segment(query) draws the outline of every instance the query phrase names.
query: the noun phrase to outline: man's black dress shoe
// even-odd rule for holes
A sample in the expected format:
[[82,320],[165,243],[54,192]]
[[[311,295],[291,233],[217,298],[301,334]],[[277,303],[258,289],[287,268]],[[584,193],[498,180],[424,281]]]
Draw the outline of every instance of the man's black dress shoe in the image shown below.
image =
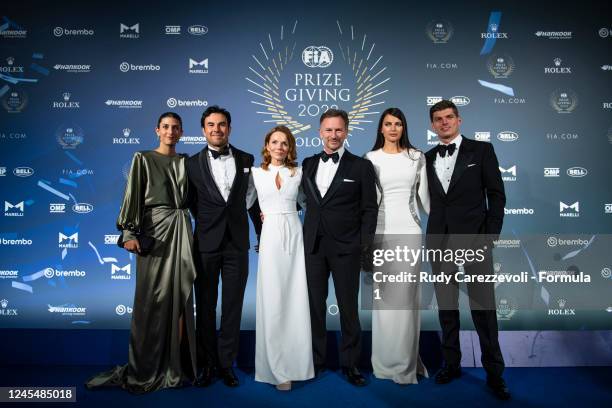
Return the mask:
[[219,375],[223,380],[224,384],[229,387],[235,387],[239,385],[239,380],[238,378],[231,367],[229,368],[224,368],[220,369],[219,374]]
[[365,386],[366,384],[366,380],[356,367],[352,367],[350,368],[343,368],[343,372],[345,376],[346,376],[349,383],[356,386]]
[[487,385],[492,391],[497,398],[501,400],[508,400],[512,397],[504,380],[500,377],[496,377],[488,376],[487,379]]
[[202,370],[196,378],[195,381],[195,385],[198,387],[206,387],[213,383],[212,382],[214,377],[214,368],[212,367],[206,367],[202,369]]
[[435,378],[435,382],[438,384],[445,384],[450,383],[454,379],[461,377],[461,367],[449,367],[451,366],[442,368],[436,375]]

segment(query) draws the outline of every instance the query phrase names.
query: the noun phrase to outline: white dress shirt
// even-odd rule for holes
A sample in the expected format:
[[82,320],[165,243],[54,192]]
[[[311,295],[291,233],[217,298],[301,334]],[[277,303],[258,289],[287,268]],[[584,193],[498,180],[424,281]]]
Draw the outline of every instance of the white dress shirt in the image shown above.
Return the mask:
[[325,162],[320,158],[317,172],[316,177],[316,184],[319,191],[322,197],[324,197],[328,190],[337,171],[340,161],[345,150],[343,146],[336,151],[339,155],[339,159],[337,163],[334,163],[332,159],[330,159]]
[[[436,174],[442,185],[445,192],[447,194],[451,180],[454,169],[457,159],[462,139],[462,137],[459,133],[454,139],[450,141],[449,145],[454,143],[456,146],[455,150],[452,156],[447,153],[445,157],[441,157],[439,153],[436,156],[434,164]],[[438,144],[443,145],[441,142]]]
[[218,149],[209,145],[208,148],[208,158],[212,174],[215,182],[221,194],[226,202],[227,202],[236,173],[236,164],[230,147],[228,155],[220,156],[216,159],[214,159],[210,150],[214,150],[218,151]]

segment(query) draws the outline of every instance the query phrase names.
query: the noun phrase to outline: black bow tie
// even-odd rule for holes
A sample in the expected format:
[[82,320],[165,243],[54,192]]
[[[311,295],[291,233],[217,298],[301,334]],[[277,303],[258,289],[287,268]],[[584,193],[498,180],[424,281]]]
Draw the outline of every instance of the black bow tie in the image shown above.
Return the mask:
[[225,156],[229,155],[229,148],[230,147],[226,146],[217,151],[209,148],[210,153],[212,154],[213,159],[216,159],[220,157],[221,156]]
[[454,143],[446,145],[443,144],[438,146],[438,151],[441,157],[445,157],[447,152],[448,152],[449,157],[452,156],[455,151],[456,147],[456,146],[457,145]]
[[323,161],[324,162],[326,162],[331,158],[334,164],[338,162],[340,158],[338,152],[335,152],[331,154],[329,154],[324,151],[322,151],[320,155],[320,156]]

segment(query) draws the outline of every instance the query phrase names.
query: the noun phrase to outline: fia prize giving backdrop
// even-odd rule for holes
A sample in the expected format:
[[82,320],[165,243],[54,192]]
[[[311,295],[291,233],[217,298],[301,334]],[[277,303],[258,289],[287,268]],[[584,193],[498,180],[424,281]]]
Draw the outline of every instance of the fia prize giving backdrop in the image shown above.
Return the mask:
[[[162,112],[175,111],[183,117],[185,134],[176,150],[193,155],[206,145],[199,123],[203,109],[216,103],[232,112],[232,144],[259,157],[266,131],[279,124],[286,124],[297,138],[299,161],[322,150],[318,132],[319,116],[330,107],[348,110],[351,119],[346,148],[360,156],[372,148],[381,111],[397,106],[407,115],[410,142],[424,151],[438,144],[428,119],[428,108],[441,99],[450,99],[460,108],[464,136],[494,144],[507,195],[503,234],[497,244],[494,267],[496,273],[578,277],[588,275],[590,282],[574,283],[530,280],[529,285],[501,284],[496,289],[500,327],[507,330],[612,329],[611,275],[612,189],[609,178],[612,171],[612,14],[608,2],[511,2],[364,3],[340,2],[167,3],[133,4],[129,2],[7,2],[0,13],[0,241],[0,328],[129,329],[136,270],[134,257],[117,246],[116,220],[132,156],[136,151],[156,148],[155,121]],[[257,255],[253,250],[241,328],[254,330]],[[432,289],[423,286],[422,329],[439,329]],[[330,288],[328,329],[339,329],[338,310]],[[361,309],[363,328],[370,329],[370,310]]]

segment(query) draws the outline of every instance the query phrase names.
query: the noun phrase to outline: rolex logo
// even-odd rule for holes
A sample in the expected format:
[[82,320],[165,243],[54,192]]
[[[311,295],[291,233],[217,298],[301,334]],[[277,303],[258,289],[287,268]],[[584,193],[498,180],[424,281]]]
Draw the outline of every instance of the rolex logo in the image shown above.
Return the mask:
[[498,25],[494,23],[490,25],[490,28],[492,32],[497,32],[498,28]]
[[556,67],[559,67],[561,64],[562,60],[560,58],[556,58],[553,60]]
[[123,133],[124,137],[129,137],[131,132],[132,131],[128,128],[124,128],[126,129],[123,129]]
[[8,57],[6,60],[8,65],[11,66],[14,64],[14,57]]
[[66,92],[62,94],[63,98],[63,100],[67,102],[68,101],[70,100],[71,94],[72,93]]
[[8,301],[6,299],[2,299],[0,302],[1,307],[4,309],[8,306]]
[[497,273],[499,273],[501,269],[501,263],[495,263],[494,266],[494,271]]
[[566,304],[566,300],[562,298],[559,298],[557,302],[559,307],[562,308],[564,308]]

